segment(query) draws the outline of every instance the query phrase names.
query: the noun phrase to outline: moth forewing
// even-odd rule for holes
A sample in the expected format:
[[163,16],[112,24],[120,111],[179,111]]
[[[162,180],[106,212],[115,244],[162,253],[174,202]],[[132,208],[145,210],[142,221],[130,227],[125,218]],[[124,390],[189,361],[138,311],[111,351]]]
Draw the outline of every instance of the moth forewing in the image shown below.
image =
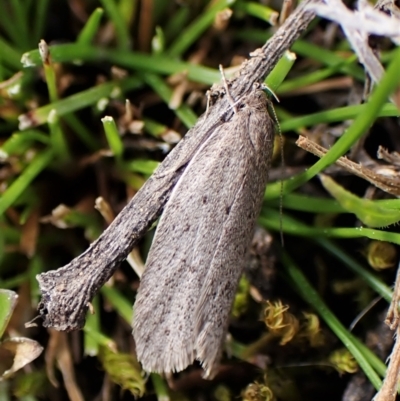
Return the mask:
[[262,91],[256,90],[238,102],[238,111],[229,122],[222,123],[211,132],[209,138],[194,155],[172,192],[158,225],[146,264],[134,308],[133,334],[135,339],[138,359],[146,371],[165,373],[181,371],[196,359],[202,363],[206,376],[212,377],[219,360],[228,324],[228,319],[237,285],[242,271],[246,253],[253,234],[255,222],[260,210],[271,158],[274,134],[274,124],[267,111],[267,99]]

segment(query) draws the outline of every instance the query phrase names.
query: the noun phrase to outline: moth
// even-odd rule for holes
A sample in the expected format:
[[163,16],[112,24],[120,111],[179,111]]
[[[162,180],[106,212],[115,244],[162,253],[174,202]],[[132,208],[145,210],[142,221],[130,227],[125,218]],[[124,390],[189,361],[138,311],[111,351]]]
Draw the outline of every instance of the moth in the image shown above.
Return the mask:
[[145,371],[163,373],[177,372],[184,369],[196,359],[202,364],[205,377],[212,378],[216,372],[228,326],[228,320],[239,278],[242,272],[247,251],[254,231],[255,223],[261,208],[263,196],[267,182],[274,140],[274,121],[268,113],[268,100],[263,90],[255,89],[235,103],[236,112],[231,119],[214,128],[206,140],[196,151],[172,191],[159,222],[146,263],[134,307],[133,332],[138,358]]

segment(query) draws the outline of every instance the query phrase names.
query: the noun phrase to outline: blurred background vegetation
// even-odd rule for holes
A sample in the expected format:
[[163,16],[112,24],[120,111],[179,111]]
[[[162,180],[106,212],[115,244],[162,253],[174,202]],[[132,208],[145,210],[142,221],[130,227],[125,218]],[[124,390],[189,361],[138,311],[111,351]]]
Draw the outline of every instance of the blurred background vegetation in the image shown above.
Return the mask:
[[[340,29],[332,23],[317,18],[291,49],[298,58],[280,86],[274,88],[281,102],[275,106],[283,136],[285,167],[280,167],[279,149],[275,156],[266,200],[234,305],[220,373],[213,381],[203,381],[199,365],[169,379],[143,373],[135,357],[131,326],[132,306],[140,280],[130,265],[140,269],[151,243],[152,231],[133,252],[131,264],[125,262],[93,302],[94,314],[89,314],[84,331],[65,334],[42,328],[38,318],[36,328],[25,327],[36,315],[40,296],[35,275],[64,265],[87,248],[131,198],[206,107],[205,91],[214,83],[220,82],[219,63],[230,77],[250,53],[271,38],[279,24],[280,1],[264,2],[237,0],[98,0],[0,0],[0,342],[0,400],[128,400],[133,398],[225,401],[232,400],[368,400],[379,386],[392,344],[392,334],[383,323],[397,264],[399,205],[395,192],[375,188],[381,167],[396,174],[397,162],[376,160],[378,146],[399,152],[397,109],[387,99],[400,80],[393,66],[400,57],[390,45],[383,49],[382,60],[388,66],[384,84],[373,93],[369,105],[360,104],[365,76]],[[342,153],[351,148],[350,159],[366,167],[358,176],[371,177],[368,182],[339,167],[330,167],[321,180],[311,177],[322,168],[315,158],[294,145],[299,133],[327,148],[331,163],[341,154],[333,145],[340,136]],[[281,181],[284,185],[283,216],[279,212]],[[285,243],[282,251],[280,243],[281,218]],[[397,178],[389,178],[391,188],[398,188]],[[279,74],[286,76],[287,63]]]

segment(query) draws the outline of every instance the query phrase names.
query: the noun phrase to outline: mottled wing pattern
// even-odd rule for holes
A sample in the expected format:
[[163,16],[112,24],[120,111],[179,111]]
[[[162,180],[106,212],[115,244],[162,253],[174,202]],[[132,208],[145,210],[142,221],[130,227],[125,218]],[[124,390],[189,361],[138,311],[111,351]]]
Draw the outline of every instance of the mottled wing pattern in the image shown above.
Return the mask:
[[219,358],[221,346],[227,327],[228,317],[239,277],[242,271],[245,254],[249,245],[265,188],[273,141],[273,122],[267,112],[267,101],[263,92],[255,91],[238,103],[238,112],[231,121],[220,125],[195,154],[172,192],[157,228],[141,282],[134,310],[133,332],[136,344],[137,355],[145,370],[156,372],[173,372],[183,370],[196,358],[201,361],[208,375],[212,375]]

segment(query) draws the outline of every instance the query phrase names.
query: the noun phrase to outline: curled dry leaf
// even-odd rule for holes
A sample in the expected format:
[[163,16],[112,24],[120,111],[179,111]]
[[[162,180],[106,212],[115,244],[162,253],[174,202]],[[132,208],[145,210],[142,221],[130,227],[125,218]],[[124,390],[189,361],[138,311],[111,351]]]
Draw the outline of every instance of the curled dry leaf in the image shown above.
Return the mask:
[[375,83],[379,82],[383,75],[384,69],[371,48],[368,43],[368,35],[373,34],[383,36],[388,36],[397,43],[399,37],[400,31],[397,21],[392,19],[384,13],[375,9],[365,1],[358,1],[358,9],[353,11],[346,7],[344,3],[340,0],[325,0],[324,2],[318,3],[311,3],[308,7],[322,17],[329,19],[339,24],[356,54],[359,60],[363,65]]
[[336,22],[344,28],[350,28],[355,30],[364,38],[372,34],[380,36],[386,36],[390,38],[397,44],[400,37],[400,26],[398,25],[399,17],[395,14],[391,13],[390,15],[375,8],[365,0],[358,1],[356,10],[350,10],[341,0],[325,0],[323,3],[312,3],[309,7],[319,15]]
[[1,349],[8,351],[13,355],[13,363],[11,367],[3,373],[1,377],[4,379],[8,378],[17,371],[25,366],[38,357],[43,351],[43,347],[37,342],[28,338],[22,337],[16,337],[5,340],[0,345]]
[[53,208],[51,215],[45,216],[40,219],[41,224],[42,223],[50,223],[59,228],[64,229],[69,227],[70,226],[66,223],[65,218],[67,216],[71,213],[71,209],[65,205],[61,204],[54,209]]
[[384,160],[388,163],[393,165],[397,167],[400,167],[400,153],[393,151],[395,152],[390,152],[386,149],[381,146],[378,149],[377,153],[377,157],[380,159]]
[[179,142],[181,138],[181,135],[177,132],[171,129],[167,129],[162,135],[161,133],[161,137],[166,143],[171,144],[175,144]]
[[213,27],[218,31],[224,31],[227,27],[229,23],[229,21],[233,13],[233,11],[229,8],[225,8],[217,13],[214,20]]
[[57,362],[63,377],[66,390],[71,401],[83,401],[84,399],[82,394],[76,382],[76,379],[73,364],[71,353],[67,339],[67,334],[55,331],[56,330],[49,330],[50,338],[49,344],[47,348],[45,357],[46,361],[46,368],[49,379],[53,385],[57,387],[59,382],[55,379],[54,368],[54,363]]

